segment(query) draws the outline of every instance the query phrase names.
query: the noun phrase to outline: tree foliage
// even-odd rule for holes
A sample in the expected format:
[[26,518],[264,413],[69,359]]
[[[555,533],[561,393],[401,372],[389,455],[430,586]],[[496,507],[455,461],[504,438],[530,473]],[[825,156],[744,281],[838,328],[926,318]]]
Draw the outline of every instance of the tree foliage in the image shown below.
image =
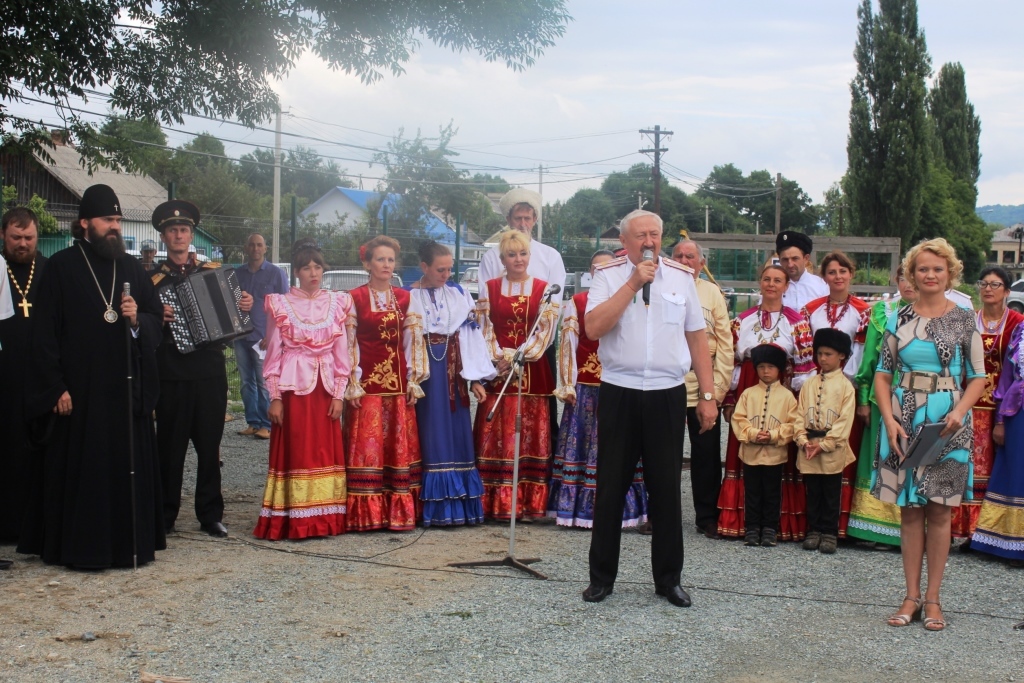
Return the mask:
[[[319,198],[335,187],[354,187],[353,181],[342,177],[346,171],[338,167],[334,161],[323,159],[315,149],[300,145],[282,152],[281,173],[281,195],[293,195],[300,198],[300,203],[304,206]],[[239,159],[238,172],[240,179],[251,188],[260,194],[273,196],[274,160],[274,149],[257,148],[252,152],[244,155]],[[282,211],[286,210],[283,202]]]
[[[381,78],[386,70],[398,76],[421,39],[455,51],[471,50],[516,70],[527,68],[563,34],[570,19],[563,0],[254,0],[246,3],[136,0],[52,0],[44,4],[14,0],[3,4],[4,25],[0,49],[0,131],[7,140],[17,137],[28,149],[44,149],[49,138],[36,122],[11,115],[7,104],[32,97],[50,102],[87,157],[95,163],[95,127],[66,104],[69,97],[90,98],[98,90],[108,92],[111,108],[127,118],[179,123],[189,114],[230,118],[252,125],[269,120],[280,104],[271,84],[287,75],[302,54],[311,52],[333,69],[355,75],[368,84]],[[129,163],[131,158],[112,158],[114,164]]]
[[964,180],[972,185],[976,184],[980,174],[980,142],[981,122],[967,96],[965,72],[960,63],[947,63],[942,66],[928,97],[928,110],[933,126],[935,157],[943,161],[955,178]]
[[[38,220],[37,231],[40,236],[61,234],[61,230],[56,218],[46,210],[47,201],[34,193],[31,198],[23,206],[34,212]],[[18,192],[14,185],[2,187],[2,206],[0,206],[0,214],[15,206]]]
[[928,169],[928,125],[925,117],[926,79],[930,73],[930,61],[923,32],[919,29],[916,0],[880,0],[878,15],[873,13],[871,0],[863,0],[858,10],[859,24],[855,53],[857,73],[851,84],[850,130],[848,140],[848,191],[853,223],[863,235],[900,237],[904,244],[917,232]]
[[[715,166],[696,194],[706,203],[710,202],[719,207],[720,213],[723,206],[730,206],[743,221],[733,220],[733,230],[725,230],[725,215],[719,215],[719,231],[734,232],[753,232],[759,222],[761,233],[774,232],[776,199],[776,177],[767,170],[752,171],[748,176],[730,162],[723,166]],[[819,221],[818,212],[811,199],[797,182],[782,176],[781,225],[783,230],[792,229],[811,234],[816,232]]]

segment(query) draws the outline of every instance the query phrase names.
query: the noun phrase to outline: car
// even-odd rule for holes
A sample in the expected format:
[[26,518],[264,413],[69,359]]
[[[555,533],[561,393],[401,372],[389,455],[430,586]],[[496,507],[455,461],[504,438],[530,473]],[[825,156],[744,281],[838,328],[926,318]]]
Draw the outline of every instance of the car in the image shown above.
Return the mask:
[[479,266],[474,266],[466,269],[463,273],[459,282],[464,291],[467,291],[475,300],[479,292]]
[[[334,270],[324,272],[321,281],[321,288],[337,291],[346,291],[346,292],[368,283],[369,279],[369,274],[364,270],[354,270]],[[399,275],[393,273],[392,278],[392,286],[400,288],[403,286],[403,281]]]
[[1010,292],[1008,299],[1008,307],[1019,313],[1024,313],[1024,278],[1011,285]]

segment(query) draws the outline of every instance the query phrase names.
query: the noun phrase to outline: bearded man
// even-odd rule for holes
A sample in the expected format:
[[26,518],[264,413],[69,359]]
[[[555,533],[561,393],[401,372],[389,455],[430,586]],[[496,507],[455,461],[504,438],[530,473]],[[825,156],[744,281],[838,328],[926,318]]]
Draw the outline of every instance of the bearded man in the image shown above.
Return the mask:
[[0,224],[0,237],[3,241],[3,260],[7,262],[0,270],[0,277],[13,300],[12,316],[0,322],[0,376],[9,390],[0,393],[0,417],[2,421],[5,445],[0,451],[0,470],[6,472],[14,483],[0,505],[0,542],[17,542],[26,501],[23,483],[28,475],[32,451],[24,417],[24,389],[28,384],[27,366],[30,355],[29,335],[32,323],[38,315],[37,301],[40,281],[47,259],[38,253],[38,218],[34,212],[23,206],[6,211]]
[[[151,281],[137,260],[126,253],[121,231],[121,207],[115,192],[107,185],[93,185],[83,193],[73,245],[52,256],[39,283],[38,308],[31,332],[29,367],[32,381],[26,389],[25,413],[34,432],[46,436],[40,471],[29,485],[34,500],[27,509],[18,552],[41,555],[44,562],[89,570],[149,563],[165,545],[152,416],[159,390],[155,351],[161,340],[162,308]],[[133,412],[129,416],[129,372]]]

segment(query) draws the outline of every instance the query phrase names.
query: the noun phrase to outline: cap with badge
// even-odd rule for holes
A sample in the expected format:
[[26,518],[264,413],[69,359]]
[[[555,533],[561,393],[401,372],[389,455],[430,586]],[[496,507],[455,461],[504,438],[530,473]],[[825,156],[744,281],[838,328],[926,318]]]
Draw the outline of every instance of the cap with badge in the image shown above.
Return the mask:
[[147,239],[141,242],[140,252],[145,252],[150,251],[157,252],[157,246],[155,241]]
[[115,192],[110,186],[103,184],[89,186],[83,193],[79,211],[79,219],[88,219],[112,216],[121,216],[122,214],[120,202]]
[[152,216],[152,223],[155,229],[161,232],[166,228],[173,225],[187,225],[193,228],[200,223],[200,211],[196,205],[188,201],[175,199],[162,203],[154,209]]
[[776,253],[780,254],[784,250],[793,247],[797,247],[806,255],[812,254],[813,248],[812,239],[805,234],[797,231],[786,230],[779,233],[776,238]]

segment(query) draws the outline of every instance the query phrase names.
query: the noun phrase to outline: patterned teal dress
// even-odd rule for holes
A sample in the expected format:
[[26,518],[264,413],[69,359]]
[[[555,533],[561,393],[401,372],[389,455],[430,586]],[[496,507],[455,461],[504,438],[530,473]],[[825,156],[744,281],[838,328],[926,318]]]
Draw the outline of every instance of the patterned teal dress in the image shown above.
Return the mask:
[[[938,318],[925,318],[915,313],[912,305],[906,305],[890,316],[885,330],[877,372],[904,375],[913,371],[937,373],[941,376],[956,378],[958,390],[938,390],[930,394],[893,386],[891,398],[893,415],[911,438],[924,422],[942,422],[960,398],[965,380],[985,377],[983,344],[972,311],[958,306]],[[878,447],[871,493],[881,501],[902,506],[922,506],[931,501],[953,507],[959,506],[964,495],[970,498],[973,484],[973,432],[970,411],[967,411],[964,427],[948,443],[940,459],[933,464],[910,470],[899,470],[900,458],[896,453],[891,453],[885,423],[879,430]]]

